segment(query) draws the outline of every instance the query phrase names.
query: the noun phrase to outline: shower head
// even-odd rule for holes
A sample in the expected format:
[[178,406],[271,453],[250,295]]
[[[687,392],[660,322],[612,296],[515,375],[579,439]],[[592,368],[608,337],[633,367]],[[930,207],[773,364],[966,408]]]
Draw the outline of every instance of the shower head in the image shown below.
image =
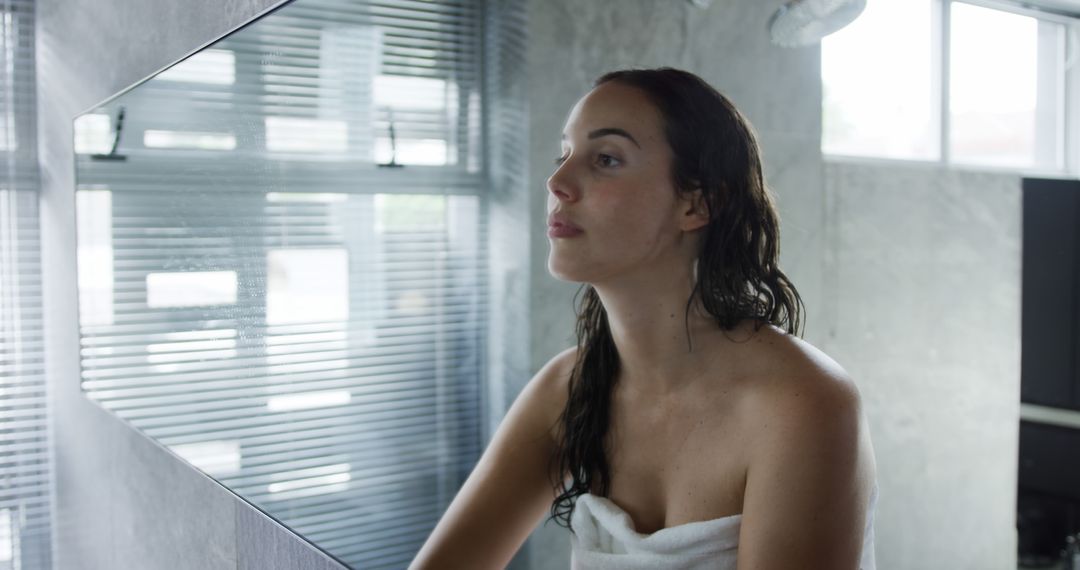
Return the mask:
[[786,47],[797,47],[809,45],[819,42],[822,38],[844,27],[856,19],[865,8],[866,0],[789,0],[775,12],[769,21],[768,26],[771,39],[774,44]]

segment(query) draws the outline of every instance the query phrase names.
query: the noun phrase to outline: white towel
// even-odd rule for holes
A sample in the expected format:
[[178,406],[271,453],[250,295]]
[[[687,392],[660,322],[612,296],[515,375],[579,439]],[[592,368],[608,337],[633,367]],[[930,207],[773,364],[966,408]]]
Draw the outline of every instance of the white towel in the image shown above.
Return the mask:
[[[635,532],[630,516],[613,502],[605,498],[590,494],[585,494],[578,497],[571,521],[576,534],[572,534],[571,570],[736,570],[738,542],[742,514],[704,521],[694,522],[662,529],[650,535]],[[869,505],[860,566],[860,570],[876,570],[874,543],[873,516],[877,501],[878,489],[875,483]]]

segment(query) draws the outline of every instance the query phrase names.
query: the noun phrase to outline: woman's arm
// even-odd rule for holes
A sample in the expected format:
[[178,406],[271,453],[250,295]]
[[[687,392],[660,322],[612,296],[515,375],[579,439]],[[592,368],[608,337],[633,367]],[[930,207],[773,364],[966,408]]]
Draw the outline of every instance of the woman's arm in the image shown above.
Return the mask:
[[570,348],[551,359],[528,383],[513,403],[478,463],[409,567],[410,570],[472,570],[501,569],[505,567],[550,507],[555,496],[549,479],[548,462],[555,445],[554,425],[565,404],[567,381],[577,350]]
[[842,373],[815,373],[792,381],[775,384],[756,395],[754,438],[746,484],[738,557],[738,570],[777,570],[795,568],[811,570],[858,570],[861,555],[868,504],[876,476],[873,453],[857,387]]

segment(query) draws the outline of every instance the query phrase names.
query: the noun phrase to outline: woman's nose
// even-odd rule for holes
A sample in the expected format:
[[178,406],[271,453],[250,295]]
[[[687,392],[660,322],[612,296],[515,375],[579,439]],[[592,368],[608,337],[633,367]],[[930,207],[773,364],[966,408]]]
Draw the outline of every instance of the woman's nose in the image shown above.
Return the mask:
[[547,179],[547,187],[550,193],[557,197],[559,201],[573,201],[577,199],[578,193],[571,181],[567,180],[566,172],[564,172],[565,162]]

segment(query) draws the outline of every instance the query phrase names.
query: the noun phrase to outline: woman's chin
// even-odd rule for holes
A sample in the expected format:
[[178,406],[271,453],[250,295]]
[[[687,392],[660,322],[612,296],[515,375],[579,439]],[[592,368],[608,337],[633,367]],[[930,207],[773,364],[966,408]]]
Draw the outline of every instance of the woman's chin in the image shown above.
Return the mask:
[[573,267],[568,264],[559,262],[551,257],[549,257],[548,264],[548,272],[555,278],[563,281],[580,283],[588,281],[585,272],[581,268]]
[[570,282],[583,282],[583,280],[574,276],[573,274],[569,274],[561,271],[556,271],[549,267],[549,274],[556,279],[563,281]]

